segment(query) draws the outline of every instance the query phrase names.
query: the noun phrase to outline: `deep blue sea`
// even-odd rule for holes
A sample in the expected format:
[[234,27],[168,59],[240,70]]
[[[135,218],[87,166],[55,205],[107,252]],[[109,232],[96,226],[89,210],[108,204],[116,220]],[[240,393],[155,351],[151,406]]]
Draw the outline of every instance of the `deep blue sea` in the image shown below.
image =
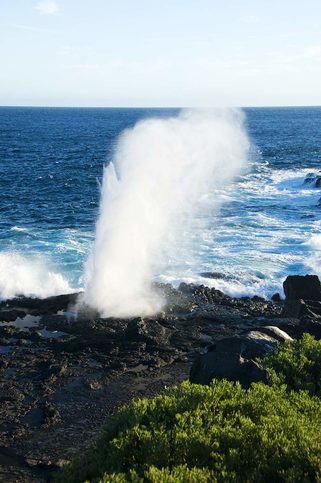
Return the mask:
[[[82,287],[83,267],[93,241],[100,196],[99,187],[103,172],[103,166],[111,160],[118,136],[124,130],[143,118],[175,115],[179,110],[167,109],[44,108],[2,107],[0,111],[0,297],[5,298],[20,294],[44,296],[76,290]],[[276,291],[281,291],[282,283],[287,274],[321,273],[321,207],[317,205],[321,195],[321,189],[303,181],[309,172],[317,175],[321,169],[321,107],[299,108],[245,108],[247,130],[252,143],[250,158],[247,168],[235,181],[219,212],[213,215],[206,231],[201,235],[202,243],[193,249],[199,255],[181,263],[173,263],[156,276],[158,280],[176,284],[183,280],[213,286],[235,295],[259,295],[270,296]]]

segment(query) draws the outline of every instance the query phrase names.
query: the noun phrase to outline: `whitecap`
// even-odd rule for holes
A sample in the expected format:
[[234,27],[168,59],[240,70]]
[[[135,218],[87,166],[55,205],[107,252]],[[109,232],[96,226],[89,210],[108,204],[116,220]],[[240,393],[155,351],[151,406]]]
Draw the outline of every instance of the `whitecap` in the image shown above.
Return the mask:
[[44,298],[49,296],[73,292],[72,288],[62,274],[52,270],[46,261],[38,257],[37,259],[33,257],[27,258],[18,253],[8,252],[0,252],[0,298],[5,299],[9,299],[19,295]]
[[24,232],[28,231],[27,228],[25,228],[17,226],[14,226],[10,228],[10,231],[20,232]]

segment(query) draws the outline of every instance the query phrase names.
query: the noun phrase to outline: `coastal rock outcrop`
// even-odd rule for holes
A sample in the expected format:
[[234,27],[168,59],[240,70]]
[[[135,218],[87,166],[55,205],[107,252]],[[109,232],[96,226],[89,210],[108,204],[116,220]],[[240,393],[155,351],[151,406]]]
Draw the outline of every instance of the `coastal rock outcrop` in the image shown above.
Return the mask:
[[[2,447],[11,447],[24,457],[33,453],[47,479],[60,460],[81,451],[115,407],[136,397],[147,396],[161,392],[164,387],[176,384],[190,376],[193,382],[208,384],[214,377],[238,381],[245,387],[256,381],[268,382],[270,374],[254,359],[269,353],[290,336],[296,338],[307,332],[321,339],[321,321],[315,315],[321,301],[310,299],[303,302],[312,311],[297,318],[282,316],[282,311],[287,302],[266,300],[261,297],[231,297],[213,288],[183,284],[177,289],[169,285],[158,284],[157,288],[168,302],[163,312],[154,317],[140,317],[125,319],[102,317],[89,307],[80,305],[78,293],[43,299],[20,297],[0,303],[0,383],[3,396],[0,401],[1,414],[6,422],[2,438]],[[18,468],[25,476],[16,481],[35,481],[24,477],[34,471],[19,464]],[[297,303],[297,299],[288,299],[288,303]]]
[[226,379],[232,381],[239,381],[244,388],[249,388],[252,382],[261,382],[268,383],[269,379],[269,374],[267,370],[254,361],[245,359],[233,352],[207,352],[209,353],[199,355],[192,366],[190,373],[190,381],[197,384],[208,385],[214,379]]
[[276,349],[278,344],[287,340],[292,340],[292,338],[285,332],[277,327],[271,326],[265,326],[236,335],[229,337],[225,337],[219,340],[212,346],[208,348],[208,352],[233,352],[247,359],[254,359],[258,357],[261,357]]
[[76,304],[78,298],[81,293],[74,293],[70,294],[64,294],[56,296],[52,296],[47,298],[42,299],[29,297],[17,297],[10,300],[6,301],[0,303],[0,311],[8,310],[12,311],[14,309],[22,311],[20,312],[25,312],[25,314],[39,315],[52,314],[56,313],[61,310],[67,310],[69,306]]
[[209,384],[213,378],[221,379],[225,378],[232,381],[239,381],[243,387],[248,388],[252,382],[268,382],[269,378],[268,372],[253,359],[262,357],[277,348],[278,344],[288,340],[293,340],[287,333],[275,326],[263,326],[246,332],[218,339],[215,343],[207,348],[207,353],[198,355],[191,368],[190,377],[191,382],[201,384]]
[[301,299],[306,300],[321,301],[321,284],[319,279],[317,275],[307,275],[303,276],[297,275],[292,275],[287,277],[283,284],[284,292],[287,300],[297,300]]
[[282,316],[287,317],[301,318],[304,317],[317,318],[315,319],[321,318],[321,284],[317,275],[310,275],[300,276],[288,276],[283,285],[286,298]]

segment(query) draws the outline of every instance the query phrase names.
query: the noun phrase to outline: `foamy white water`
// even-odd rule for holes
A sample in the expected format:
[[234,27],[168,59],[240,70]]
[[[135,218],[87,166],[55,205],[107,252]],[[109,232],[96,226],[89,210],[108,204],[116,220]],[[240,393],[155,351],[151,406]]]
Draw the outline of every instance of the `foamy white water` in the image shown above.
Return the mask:
[[0,278],[0,299],[9,299],[19,295],[44,298],[53,295],[72,292],[72,288],[62,274],[52,271],[49,267],[46,262],[39,259],[23,257],[21,254],[0,252],[0,272],[2,275]]
[[163,119],[151,119],[140,122],[133,128],[124,132],[118,143],[114,159],[105,169],[102,187],[100,210],[93,249],[86,266],[85,285],[85,301],[106,316],[125,316],[152,314],[160,310],[164,302],[152,288],[152,279],[162,273],[171,258],[191,258],[189,238],[195,238],[207,222],[209,213],[215,213],[224,198],[218,191],[228,184],[246,163],[249,143],[243,124],[242,112],[235,110],[206,111],[191,110],[181,112],[180,116]]
[[[255,160],[249,172],[241,176],[233,190],[226,210],[214,216],[213,224],[202,231],[202,244],[193,248],[199,256],[184,263],[169,268],[157,279],[161,282],[169,282],[176,286],[183,281],[189,283],[202,284],[219,289],[232,296],[252,296],[257,294],[269,298],[275,292],[283,293],[282,284],[287,275],[314,273],[321,276],[320,252],[321,248],[320,235],[321,230],[320,209],[317,205],[321,192],[311,184],[303,182],[311,169],[273,169],[259,160]],[[243,202],[247,209],[242,209]],[[226,186],[225,193],[230,190]]]

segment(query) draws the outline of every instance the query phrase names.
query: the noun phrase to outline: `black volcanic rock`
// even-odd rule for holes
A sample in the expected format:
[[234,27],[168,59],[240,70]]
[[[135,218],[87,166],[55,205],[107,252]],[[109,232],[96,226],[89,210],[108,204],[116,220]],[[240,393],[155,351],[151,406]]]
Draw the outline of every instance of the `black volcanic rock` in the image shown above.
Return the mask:
[[78,298],[81,293],[75,293],[71,294],[66,294],[55,296],[50,297],[42,299],[20,296],[7,301],[0,304],[0,310],[5,308],[10,309],[18,309],[23,310],[33,315],[39,315],[52,314],[56,313],[61,310],[67,310],[69,306],[76,304]]
[[[283,340],[284,336],[275,326],[282,328],[293,337],[301,337],[303,330],[321,337],[321,322],[306,315],[300,319],[281,319],[282,304],[256,297],[234,298],[210,287],[182,284],[178,290],[169,285],[158,284],[157,288],[168,302],[164,311],[156,316],[128,319],[103,317],[91,308],[81,304],[78,294],[70,294],[41,300],[23,297],[1,303],[0,308],[7,318],[14,318],[21,313],[40,316],[30,327],[0,322],[0,383],[1,387],[0,408],[2,419],[2,448],[11,448],[18,454],[33,461],[33,468],[18,463],[15,467],[0,467],[0,481],[36,481],[33,470],[46,462],[43,481],[50,481],[52,468],[59,466],[61,460],[68,460],[83,452],[100,430],[102,425],[117,406],[137,397],[151,396],[161,392],[165,386],[171,386],[188,378],[191,364],[195,360],[191,374],[193,382],[208,382],[213,377],[223,377],[240,382],[247,388],[252,381],[268,381],[268,373],[252,360],[252,356],[266,352]],[[234,338],[235,345],[221,342],[221,353],[215,350],[215,345],[224,338]],[[309,301],[311,311],[316,312],[321,301]],[[214,351],[198,357],[210,343]],[[71,308],[77,301],[77,313]],[[202,374],[200,369],[208,371]]]
[[308,173],[308,174],[304,180],[304,183],[307,184],[311,184],[315,187],[317,188],[321,187],[321,176],[314,173]]
[[279,293],[276,293],[272,295],[271,300],[274,302],[278,303],[282,301],[281,297]]
[[18,318],[22,318],[26,316],[26,314],[25,312],[21,310],[14,309],[12,310],[0,310],[0,321],[3,322],[10,322],[14,321]]
[[306,300],[321,301],[321,284],[319,279],[317,275],[307,275],[303,276],[296,275],[292,276],[288,276],[283,284],[284,292],[287,300],[297,300],[301,299]]
[[286,300],[286,302],[282,314],[283,317],[297,318],[301,318],[307,316],[313,318],[319,318],[319,315],[313,310],[317,309],[302,299],[294,300]]
[[226,379],[232,381],[239,381],[244,388],[249,388],[252,382],[261,382],[268,383],[269,379],[269,375],[268,371],[254,361],[244,359],[238,354],[230,352],[210,352],[198,356],[192,366],[190,373],[190,381],[197,384],[208,385],[214,379]]
[[302,332],[302,334],[306,332],[315,337],[315,339],[320,340],[321,338],[321,322],[317,320],[306,319],[300,325]]
[[271,326],[265,326],[228,337],[224,337],[216,341],[215,345],[209,347],[208,352],[233,352],[247,359],[254,359],[258,357],[261,357],[276,349],[278,344],[287,340],[292,340],[292,338],[286,333],[277,327]]
[[133,340],[145,342],[147,344],[158,345],[156,346],[166,345],[169,339],[169,336],[171,332],[168,328],[166,328],[157,321],[155,320],[144,319],[139,317],[134,319],[129,322],[127,327],[124,333],[124,338],[127,340]]
[[221,272],[201,272],[199,275],[202,277],[210,279],[220,279],[229,280],[233,278],[232,276]]

